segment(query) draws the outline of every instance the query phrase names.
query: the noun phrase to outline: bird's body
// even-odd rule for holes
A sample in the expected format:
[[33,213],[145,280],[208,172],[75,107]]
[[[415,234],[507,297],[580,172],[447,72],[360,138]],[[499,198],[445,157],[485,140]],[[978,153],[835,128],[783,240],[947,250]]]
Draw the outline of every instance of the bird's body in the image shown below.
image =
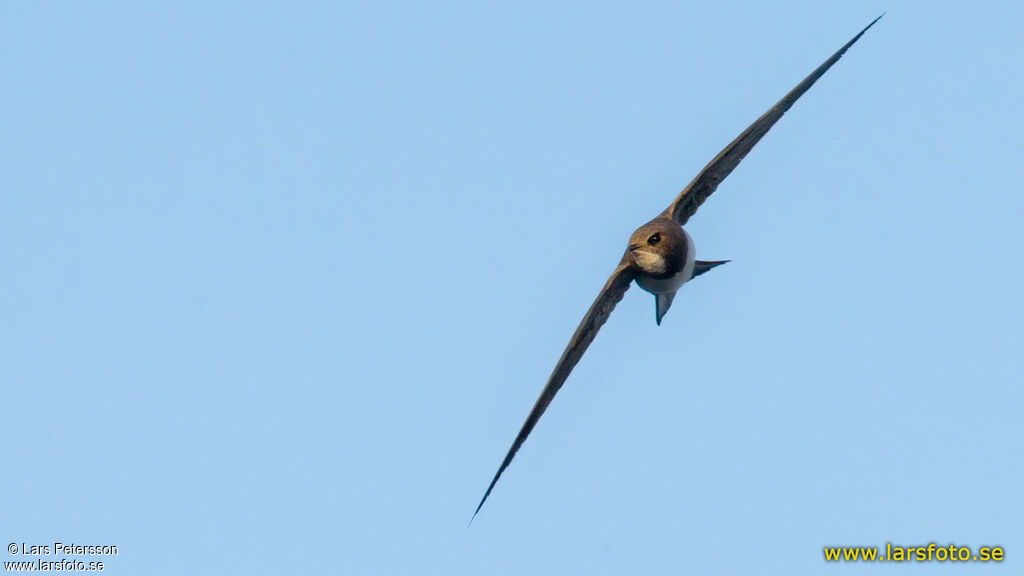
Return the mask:
[[693,277],[696,263],[694,242],[684,228],[669,218],[659,216],[636,230],[631,236],[628,246],[626,258],[630,260],[635,272],[635,280],[638,286],[656,297],[656,322],[660,325],[662,318],[667,312],[676,293],[683,285]]
[[498,469],[474,513],[475,517],[515,455],[604,323],[633,281],[656,297],[656,322],[660,324],[678,290],[690,279],[726,262],[697,260],[693,240],[683,227],[688,220],[786,111],[878,20],[879,16],[835,53],[720,152],[676,198],[665,211],[633,232],[624,255],[577,328],[530,413]]
[[635,279],[636,284],[644,290],[656,296],[674,295],[682,286],[685,283],[691,279],[695,262],[695,258],[689,258],[689,266],[679,271],[671,276],[662,278],[657,276],[638,275]]

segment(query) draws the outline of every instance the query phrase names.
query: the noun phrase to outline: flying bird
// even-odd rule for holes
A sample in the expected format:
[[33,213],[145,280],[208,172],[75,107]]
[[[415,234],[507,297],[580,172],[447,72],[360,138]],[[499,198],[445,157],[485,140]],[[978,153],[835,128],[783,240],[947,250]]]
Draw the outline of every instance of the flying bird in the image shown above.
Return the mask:
[[665,211],[633,231],[623,256],[574,333],[536,402],[489,485],[474,513],[475,518],[502,475],[616,305],[633,282],[655,296],[655,321],[659,325],[670,307],[677,292],[685,282],[729,261],[708,261],[696,260],[693,240],[683,227],[700,206],[792,105],[872,26],[885,14],[871,22],[731,142],[686,186]]

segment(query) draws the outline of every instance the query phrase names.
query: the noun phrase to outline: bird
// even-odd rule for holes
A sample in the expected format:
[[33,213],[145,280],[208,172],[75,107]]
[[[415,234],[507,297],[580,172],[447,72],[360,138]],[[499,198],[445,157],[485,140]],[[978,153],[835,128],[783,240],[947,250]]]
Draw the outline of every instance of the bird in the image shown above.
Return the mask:
[[656,324],[660,325],[675,296],[684,283],[730,261],[704,261],[695,259],[694,241],[683,227],[703,203],[792,105],[860,39],[862,35],[883,17],[884,13],[872,21],[811,73],[715,156],[662,213],[635,230],[630,236],[625,253],[578,326],[474,512],[470,525],[480,511],[502,475],[619,301],[634,281],[642,289],[654,295]]

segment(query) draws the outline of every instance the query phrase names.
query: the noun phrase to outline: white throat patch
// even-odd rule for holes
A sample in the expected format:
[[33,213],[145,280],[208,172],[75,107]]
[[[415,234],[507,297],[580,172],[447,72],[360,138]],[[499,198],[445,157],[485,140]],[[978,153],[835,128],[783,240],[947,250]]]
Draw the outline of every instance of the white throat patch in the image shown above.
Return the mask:
[[659,254],[641,249],[633,252],[633,255],[637,264],[643,272],[650,274],[664,274],[667,268],[665,258]]

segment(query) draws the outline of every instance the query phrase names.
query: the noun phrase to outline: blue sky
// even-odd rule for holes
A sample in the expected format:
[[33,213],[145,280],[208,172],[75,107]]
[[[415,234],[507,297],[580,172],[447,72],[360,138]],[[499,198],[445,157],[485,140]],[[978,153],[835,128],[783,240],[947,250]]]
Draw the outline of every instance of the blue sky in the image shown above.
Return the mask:
[[[988,565],[826,566],[823,545],[1004,545],[1008,571],[1024,548],[1022,345],[1024,341],[1024,174],[1020,159],[1024,7],[1017,3],[886,3],[296,3],[16,3],[0,8],[0,262],[0,382],[3,395],[0,536],[6,542],[115,544],[121,555],[106,559],[109,573],[540,574],[818,574],[830,571],[981,573]],[[581,316],[618,260],[630,231],[656,214],[731,139],[876,15],[888,13],[774,128],[687,226],[701,258],[733,260],[685,287],[658,328],[651,295],[631,288],[469,529],[465,524]]]

